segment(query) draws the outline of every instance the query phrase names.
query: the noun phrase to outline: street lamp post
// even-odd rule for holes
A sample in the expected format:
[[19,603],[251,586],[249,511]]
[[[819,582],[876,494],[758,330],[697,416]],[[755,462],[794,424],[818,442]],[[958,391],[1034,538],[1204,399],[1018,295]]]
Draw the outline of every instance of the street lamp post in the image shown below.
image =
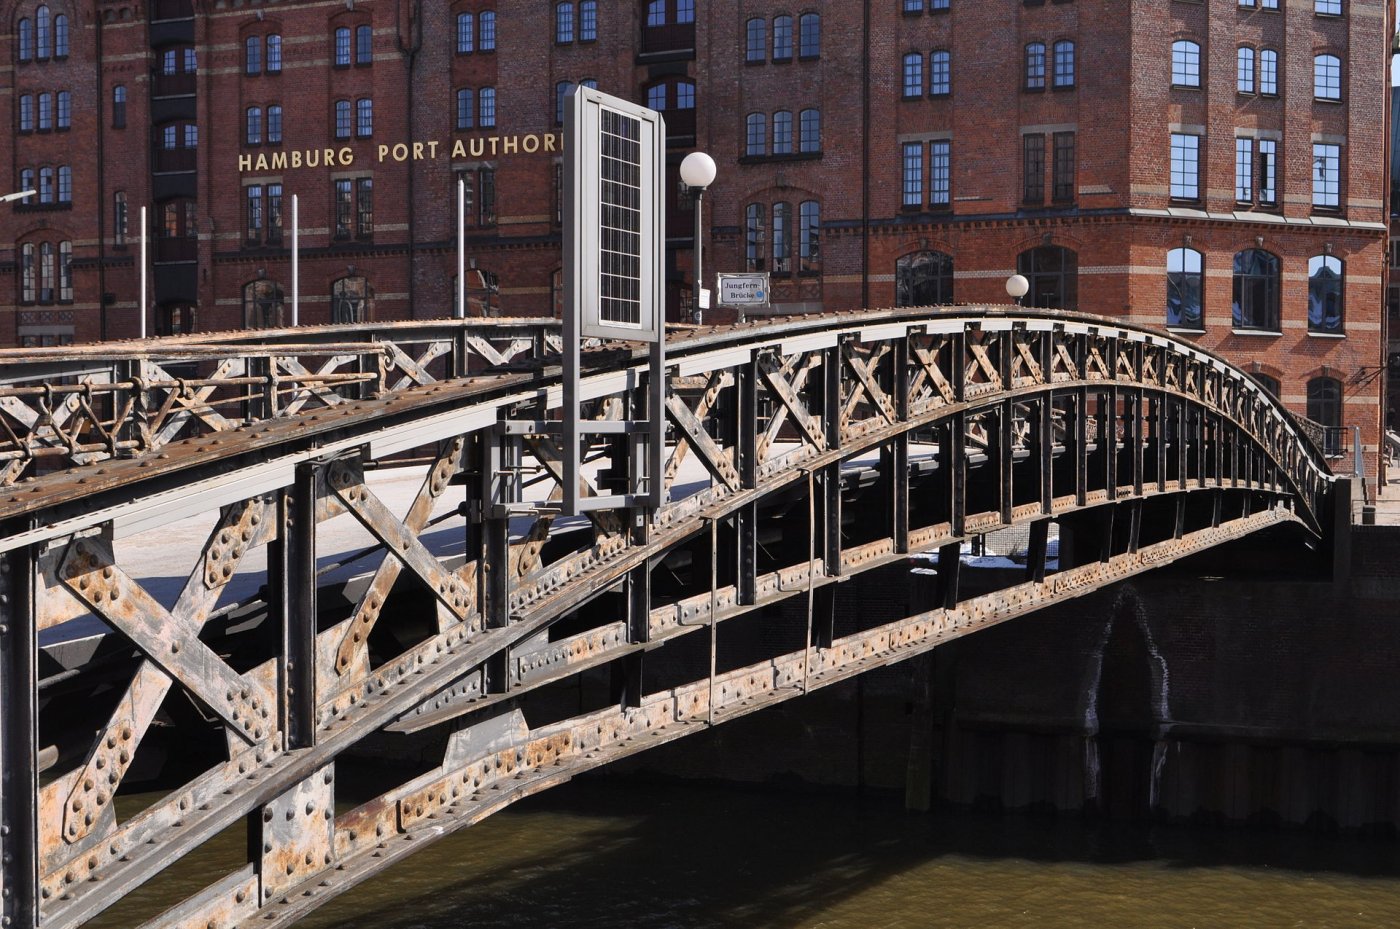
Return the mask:
[[1009,277],[1006,282],[1005,287],[1007,292],[1015,301],[1016,305],[1020,306],[1022,299],[1029,290],[1029,282],[1027,278],[1018,273]]
[[0,195],[0,202],[10,202],[23,199],[37,194],[37,191],[31,189]]
[[704,306],[703,296],[702,247],[702,204],[704,192],[716,177],[716,164],[709,154],[697,151],[687,155],[681,163],[679,170],[681,180],[689,188],[694,200],[695,225],[694,230],[694,250],[695,254],[694,285],[695,289],[693,317],[696,324],[701,323]]

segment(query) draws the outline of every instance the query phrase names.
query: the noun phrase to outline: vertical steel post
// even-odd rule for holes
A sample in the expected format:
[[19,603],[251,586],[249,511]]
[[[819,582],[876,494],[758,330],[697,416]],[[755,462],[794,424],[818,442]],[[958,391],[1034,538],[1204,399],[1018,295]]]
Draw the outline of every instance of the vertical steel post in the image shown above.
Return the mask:
[[291,207],[292,228],[291,243],[292,326],[296,328],[299,324],[299,304],[300,292],[299,281],[299,227],[298,196],[293,193]]
[[38,895],[38,690],[35,561],[33,547],[27,546],[0,555],[0,925],[9,929],[31,929],[39,924]]
[[1048,531],[1050,520],[1046,519],[1039,519],[1032,523],[1029,528],[1026,571],[1026,580],[1035,583],[1041,583],[1045,580],[1048,546]]
[[[843,573],[841,536],[842,530],[841,470],[839,461],[822,469],[823,513],[826,531],[823,552],[825,573],[829,576],[839,576]],[[836,450],[842,447],[841,412],[841,373],[842,357],[841,350],[838,346],[823,350],[823,377],[821,398],[822,421],[828,450]]]
[[[756,358],[751,355],[747,361],[735,366],[734,403],[728,407],[732,420],[730,434],[736,453],[740,487],[749,491],[757,486],[757,383],[759,375]],[[736,596],[738,605],[750,605],[756,602],[757,536],[758,509],[756,499],[737,507],[734,515],[735,541],[737,553]]]
[[318,610],[316,560],[316,507],[318,478],[323,466],[313,463],[297,465],[290,494],[285,490],[278,496],[283,518],[279,525],[279,536],[286,539],[280,547],[280,596],[282,607],[282,684],[284,696],[284,730],[289,748],[308,748],[314,744],[316,695],[315,648]]
[[[909,467],[909,433],[904,429],[891,442],[890,463],[893,551],[904,554],[909,552],[910,511]],[[903,425],[909,420],[909,341],[913,336],[906,332],[894,342],[890,360],[891,384],[896,419]]]
[[[487,630],[505,628],[509,621],[509,503],[513,500],[514,458],[507,445],[512,440],[497,427],[488,432],[482,457],[483,501],[484,516],[482,528],[485,552],[482,566],[484,593],[484,623]],[[509,662],[508,649],[503,647],[491,654],[486,663],[486,684],[488,693],[505,693],[509,688],[508,672]]]
[[1007,399],[998,405],[997,417],[998,421],[997,439],[998,497],[1000,518],[1003,525],[1011,525],[1014,499],[1013,493],[1014,445],[1014,401]]

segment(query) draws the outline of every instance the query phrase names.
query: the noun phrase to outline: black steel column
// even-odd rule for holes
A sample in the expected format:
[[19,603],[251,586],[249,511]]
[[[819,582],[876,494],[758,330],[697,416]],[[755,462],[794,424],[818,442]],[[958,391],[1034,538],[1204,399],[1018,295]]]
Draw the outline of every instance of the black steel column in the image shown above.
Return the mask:
[[[840,463],[836,462],[820,470],[823,493],[823,515],[825,523],[825,537],[822,555],[827,576],[839,576],[843,573],[842,554],[842,508]],[[839,450],[842,444],[841,427],[841,374],[842,354],[838,346],[824,350],[822,398],[822,421],[828,450]]]
[[0,915],[0,924],[9,929],[28,929],[38,925],[38,704],[37,642],[34,551],[28,546],[0,555]]
[[289,748],[309,748],[315,743],[315,642],[318,610],[316,564],[316,507],[318,476],[324,466],[318,463],[303,463],[296,468],[293,484],[278,494],[279,532],[277,542],[269,546],[269,573],[280,619],[282,661],[279,673],[283,696],[282,723]]
[[1030,525],[1027,553],[1026,574],[1026,580],[1031,582],[1042,583],[1046,575],[1046,565],[1048,546],[1048,531],[1050,520],[1041,518]]
[[[889,457],[892,516],[892,541],[895,553],[908,553],[910,520],[909,461],[909,432],[903,431],[893,439]],[[907,335],[895,341],[891,355],[891,384],[896,419],[901,423],[907,423],[909,416],[909,350],[908,339],[912,337]]]
[[[745,491],[757,487],[757,385],[759,374],[756,359],[751,357],[749,361],[734,367],[737,416],[732,417],[740,485]],[[756,601],[757,545],[756,541],[757,501],[753,500],[736,508],[734,518],[737,555],[736,595],[738,605],[751,605]]]

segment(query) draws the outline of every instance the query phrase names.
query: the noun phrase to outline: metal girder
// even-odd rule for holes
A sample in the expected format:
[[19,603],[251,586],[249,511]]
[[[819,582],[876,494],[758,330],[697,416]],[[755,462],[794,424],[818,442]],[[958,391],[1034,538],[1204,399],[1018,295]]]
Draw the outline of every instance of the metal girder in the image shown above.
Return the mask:
[[[278,926],[407,853],[402,838],[442,834],[582,770],[891,661],[963,633],[1265,527],[1292,520],[1314,529],[1331,484],[1318,454],[1250,380],[1188,345],[1083,318],[958,309],[958,316],[904,310],[680,336],[667,349],[668,362],[687,377],[647,384],[647,351],[608,349],[584,360],[581,391],[601,417],[582,454],[608,467],[577,489],[602,504],[581,523],[555,521],[563,474],[553,437],[560,400],[555,371],[542,365],[474,379],[464,345],[480,367],[552,344],[544,330],[396,329],[394,346],[321,341],[231,351],[202,342],[200,362],[219,375],[172,386],[113,367],[111,397],[133,408],[99,423],[107,444],[175,442],[192,428],[219,428],[163,456],[99,461],[41,479],[0,506],[0,557],[28,581],[0,581],[0,596],[25,597],[28,619],[0,633],[4,815],[33,823],[6,844],[5,889],[29,886],[44,929],[76,927],[222,829],[247,816],[254,841],[248,860],[163,917],[162,926]],[[21,724],[41,685],[5,636],[33,637],[89,611],[109,623],[108,636],[139,651],[92,751],[77,763],[61,762],[33,803],[10,779],[37,777],[39,733],[25,736]],[[166,610],[115,555],[114,497],[145,505],[183,487],[209,488],[209,507],[224,505],[174,607]],[[109,801],[167,693],[191,696],[211,730],[227,736],[227,756],[132,819],[117,823]],[[453,725],[442,766],[339,818],[333,814],[335,760],[366,737]],[[913,552],[937,552],[938,609],[838,639],[833,591],[849,575],[902,563]],[[806,635],[801,650],[724,673],[716,663],[719,626],[796,596],[805,597]],[[960,589],[961,543],[979,531],[1010,524],[1031,525],[1025,583],[969,601]],[[373,538],[351,607],[318,595],[316,559],[330,518],[348,512]],[[612,670],[615,706],[531,731],[514,708],[537,692],[594,668]],[[249,549],[268,548],[269,590],[237,608],[269,616],[274,635],[225,642],[207,622]],[[375,490],[374,449],[436,448],[408,510],[396,513]],[[706,629],[711,665],[694,679],[660,692],[644,673],[647,653]],[[1045,571],[1049,521],[1071,517],[1102,526],[1089,563]],[[460,477],[466,526],[448,552],[428,545],[436,507]],[[674,431],[645,463],[624,425],[663,405]],[[1142,545],[1143,502],[1158,496],[1175,505],[1168,541]],[[54,405],[79,418],[100,407],[54,384]],[[1187,493],[1212,493],[1212,513],[1183,505]],[[656,476],[645,492],[606,496],[620,481],[633,489]],[[367,646],[376,617],[396,620]],[[11,426],[15,449],[38,448]],[[695,480],[692,453],[710,480]]]

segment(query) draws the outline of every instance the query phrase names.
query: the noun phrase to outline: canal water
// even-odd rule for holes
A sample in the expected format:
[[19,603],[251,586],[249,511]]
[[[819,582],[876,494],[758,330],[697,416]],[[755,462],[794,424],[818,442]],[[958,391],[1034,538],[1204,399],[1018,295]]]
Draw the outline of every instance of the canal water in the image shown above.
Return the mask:
[[[1394,839],[1235,829],[1094,823],[1075,816],[1034,817],[962,812],[905,813],[895,795],[711,786],[595,777],[554,789],[443,840],[302,920],[297,929],[691,929],[742,927],[861,929],[921,927],[1134,927],[1172,929],[1247,927],[1318,929],[1400,926],[1400,846]],[[103,918],[97,926],[129,929],[215,877],[224,861],[240,860],[244,837],[231,831],[185,864],[188,881],[140,890]]]

